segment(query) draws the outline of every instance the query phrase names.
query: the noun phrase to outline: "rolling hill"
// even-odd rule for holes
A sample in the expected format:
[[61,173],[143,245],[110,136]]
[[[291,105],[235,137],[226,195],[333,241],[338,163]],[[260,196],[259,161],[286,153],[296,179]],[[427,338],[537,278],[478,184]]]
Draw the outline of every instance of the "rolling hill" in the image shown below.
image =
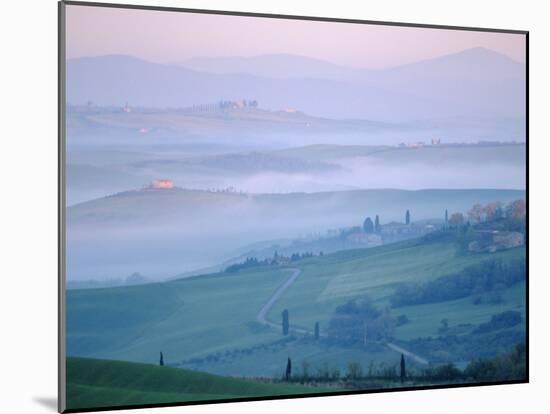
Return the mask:
[[170,220],[173,224],[175,219],[193,216],[198,217],[209,215],[215,212],[229,214],[239,212],[239,218],[246,208],[247,214],[241,218],[241,225],[245,225],[247,219],[264,215],[271,217],[270,221],[262,224],[268,226],[272,222],[300,220],[301,224],[315,221],[326,224],[323,228],[330,228],[347,222],[352,223],[362,219],[365,214],[374,214],[384,212],[384,221],[401,220],[405,206],[415,213],[415,220],[428,219],[441,216],[447,207],[455,211],[465,211],[475,204],[499,200],[505,203],[524,196],[524,190],[473,189],[469,190],[448,190],[440,189],[411,191],[388,189],[342,191],[307,193],[251,194],[227,191],[190,190],[181,188],[163,189],[146,188],[138,190],[127,191],[69,207],[67,213],[69,226],[84,225],[88,223],[95,225],[130,222],[138,220],[142,223],[160,223],[164,220]]
[[[498,252],[460,255],[452,238],[421,242],[413,240],[367,249],[350,250],[299,260],[288,266],[267,266],[234,273],[217,273],[160,283],[122,288],[72,290],[67,292],[67,355],[146,362],[156,361],[162,349],[169,364],[226,375],[259,376],[281,376],[282,362],[290,355],[297,364],[307,360],[314,369],[327,363],[329,367],[344,370],[350,362],[356,361],[365,366],[371,363],[392,365],[397,363],[399,355],[381,345],[368,348],[350,347],[336,343],[320,343],[301,338],[304,333],[298,333],[296,338],[282,338],[280,331],[257,323],[259,310],[297,267],[302,272],[294,283],[288,287],[267,314],[268,320],[279,324],[282,309],[289,309],[292,329],[312,331],[315,322],[320,322],[321,333],[326,332],[335,308],[351,300],[368,294],[376,307],[383,309],[389,307],[389,298],[399,284],[408,282],[423,283],[462,271],[467,267],[491,260],[511,261],[525,257],[525,249],[521,247]],[[438,336],[439,320],[447,318],[452,329],[469,323],[466,334],[479,324],[488,322],[493,315],[510,309],[524,312],[525,288],[522,283],[503,289],[501,302],[475,304],[470,297],[437,303],[388,309],[392,318],[406,314],[410,322],[396,328],[394,339],[403,344],[420,337]],[[505,350],[515,335],[502,342],[494,342],[484,346],[483,351],[490,354]]]
[[320,144],[290,148],[274,151],[277,154],[287,157],[293,157],[305,160],[331,161],[360,158],[392,164],[397,163],[402,166],[411,165],[420,165],[426,163],[430,165],[451,165],[456,168],[460,165],[471,164],[475,166],[491,164],[495,164],[524,167],[526,158],[525,144],[519,143],[501,144],[495,143],[472,145],[429,145],[414,147],[351,145],[336,145]]
[[219,376],[164,366],[117,361],[80,358],[67,358],[66,366],[67,372],[67,409],[72,410],[118,406],[192,402],[224,399],[300,394],[309,394],[328,391],[328,389],[297,385],[260,383],[249,380]]
[[[413,190],[421,188],[525,188],[525,145],[518,143],[449,144],[403,147],[384,145],[345,145],[317,144],[273,150],[267,149],[253,151],[220,146],[217,152],[201,146],[191,148],[181,142],[179,146],[145,147],[142,152],[131,151],[127,148],[106,150],[103,146],[95,150],[74,150],[69,152],[67,168],[68,204],[70,205],[134,188],[140,188],[158,177],[170,178],[179,187],[198,189],[233,187],[242,191],[256,193],[273,193],[322,192],[361,189],[399,188]],[[240,139],[240,145],[246,146],[247,139]],[[260,146],[269,144],[262,139]],[[315,131],[323,131],[322,126]]]

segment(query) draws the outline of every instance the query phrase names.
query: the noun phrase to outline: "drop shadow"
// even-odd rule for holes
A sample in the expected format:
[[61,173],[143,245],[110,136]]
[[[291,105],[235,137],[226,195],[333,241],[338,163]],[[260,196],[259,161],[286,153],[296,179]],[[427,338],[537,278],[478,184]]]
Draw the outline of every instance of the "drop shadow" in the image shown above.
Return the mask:
[[33,397],[33,401],[42,406],[56,413],[58,408],[57,403],[57,398],[53,397]]

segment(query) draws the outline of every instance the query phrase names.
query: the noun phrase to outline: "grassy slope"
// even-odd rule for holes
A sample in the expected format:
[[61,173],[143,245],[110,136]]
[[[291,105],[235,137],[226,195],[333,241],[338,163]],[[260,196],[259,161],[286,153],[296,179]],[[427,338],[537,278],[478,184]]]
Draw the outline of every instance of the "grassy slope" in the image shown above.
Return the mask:
[[383,151],[372,154],[373,158],[384,162],[397,164],[410,163],[427,163],[436,168],[439,166],[448,166],[449,164],[478,166],[481,164],[491,164],[493,163],[518,167],[523,169],[525,165],[525,145],[509,144],[511,145],[463,146],[428,146],[415,149],[407,148],[398,148],[388,151]]
[[[148,362],[156,362],[159,350],[165,352],[167,363],[174,363],[219,352],[271,343],[281,338],[280,332],[258,325],[255,321],[258,310],[290,273],[284,269],[258,269],[234,274],[216,274],[160,284],[121,288],[68,291],[68,354]],[[375,248],[347,251],[301,261],[296,264],[303,272],[267,316],[278,323],[282,309],[289,308],[292,324],[312,331],[315,321],[319,321],[323,332],[335,307],[355,297],[366,294],[375,300],[379,307],[384,307],[396,284],[401,282],[430,280],[459,270],[466,266],[491,258],[510,258],[524,255],[524,248],[519,248],[492,254],[456,256],[454,244],[449,241],[439,241],[421,245],[409,241]],[[310,362],[329,360],[331,367],[345,368],[348,362],[358,360],[367,365],[372,360],[394,363],[395,355],[388,351],[372,353],[335,347],[325,348],[309,343],[295,343],[268,349],[261,348],[222,360],[215,360],[198,365],[198,369],[233,375],[280,375],[286,357],[292,355],[298,367],[304,359]],[[523,286],[517,286],[505,291],[505,302],[501,305],[473,305],[470,298],[449,302],[392,309],[395,315],[406,314],[412,322],[397,329],[396,338],[405,340],[420,336],[436,335],[440,320],[446,316],[450,324],[487,322],[493,314],[509,309],[521,309],[523,305]]]
[[487,304],[473,305],[471,297],[439,303],[403,307],[393,311],[395,315],[406,314],[411,322],[398,328],[396,335],[399,339],[406,340],[413,339],[419,337],[437,336],[440,325],[440,321],[445,318],[449,320],[449,326],[453,327],[462,324],[479,324],[487,322],[491,315],[497,314],[509,310],[514,310],[519,312],[525,317],[525,283],[520,283],[505,290],[503,294],[503,302],[499,304]]
[[247,322],[253,322],[262,304],[288,275],[288,270],[274,269],[256,273],[220,274],[187,279],[167,283],[123,288],[80,290],[67,291],[67,310],[68,354],[150,362],[157,360],[159,351],[164,351],[168,361],[177,361],[227,348],[245,347],[278,338],[277,333],[267,330],[251,335]]
[[[268,316],[276,321],[284,308],[289,310],[293,324],[312,330],[315,322],[320,320],[321,330],[326,327],[330,316],[338,305],[357,296],[368,295],[381,309],[389,305],[388,298],[398,283],[427,281],[458,271],[469,265],[491,258],[510,258],[524,255],[524,248],[518,248],[491,254],[482,254],[459,256],[455,255],[455,246],[452,241],[440,241],[419,245],[413,240],[376,248],[345,251],[325,256],[309,259],[301,265],[303,272],[296,282],[276,305]],[[478,315],[477,320],[487,321],[495,311],[495,307],[488,305],[473,305],[470,300],[463,300],[459,309],[462,316],[449,319],[466,321],[472,311]],[[411,336],[405,332],[423,328],[424,332],[417,333],[436,332],[441,318],[430,329],[426,328],[425,318],[417,318],[417,312],[408,324],[397,330],[396,336],[402,340]],[[511,295],[507,306],[517,307],[522,295]],[[411,313],[411,309],[400,308],[390,310],[396,315]],[[447,307],[449,302],[430,306],[434,309]]]
[[258,109],[254,110],[229,110],[222,113],[193,113],[171,112],[142,113],[138,112],[128,113],[117,112],[113,113],[108,112],[92,114],[69,112],[69,121],[72,126],[78,126],[140,129],[145,125],[150,128],[169,129],[200,135],[216,132],[223,137],[229,126],[234,130],[259,132],[258,131],[289,131],[308,133],[345,132],[351,130],[369,131],[383,129],[397,130],[403,129],[394,124],[363,120],[336,120],[312,116],[302,113],[293,113]]
[[285,384],[268,384],[235,378],[223,377],[199,372],[145,364],[81,358],[67,358],[67,405],[69,409],[141,404],[149,404],[206,400],[310,393],[327,391],[327,389]]

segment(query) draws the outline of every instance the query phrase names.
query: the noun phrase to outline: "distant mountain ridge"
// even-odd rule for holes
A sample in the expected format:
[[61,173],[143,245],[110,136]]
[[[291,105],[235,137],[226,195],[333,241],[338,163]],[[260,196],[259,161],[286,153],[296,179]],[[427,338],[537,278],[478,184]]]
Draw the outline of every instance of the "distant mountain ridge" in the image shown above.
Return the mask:
[[190,61],[191,68],[175,65],[166,65],[148,62],[131,56],[115,55],[72,59],[67,61],[67,99],[69,103],[81,104],[90,100],[101,105],[123,105],[127,103],[150,107],[184,107],[196,104],[213,103],[227,99],[257,99],[261,107],[269,109],[296,109],[313,115],[334,118],[355,118],[397,122],[455,116],[461,116],[524,117],[525,97],[524,66],[498,53],[485,49],[473,49],[463,52],[376,72],[352,69],[313,59],[288,55],[270,55],[251,58],[203,58]]
[[347,81],[371,82],[386,76],[392,76],[405,72],[435,79],[452,78],[479,80],[484,79],[523,79],[525,75],[525,65],[514,60],[505,55],[483,47],[477,47],[415,62],[376,70],[343,66],[319,59],[291,54],[271,54],[251,56],[198,57],[172,63],[175,65],[198,71],[220,74],[248,74],[256,76],[279,78],[317,78]]
[[338,80],[342,80],[353,75],[358,70],[317,59],[303,56],[288,54],[268,54],[248,57],[235,56],[217,57],[198,57],[173,63],[179,66],[199,71],[221,74],[236,73],[243,73],[266,77],[279,78],[316,78]]
[[417,79],[439,80],[453,80],[488,81],[516,79],[525,80],[525,65],[495,51],[485,48],[477,47],[446,55],[409,64],[394,67],[374,73],[375,77],[381,75],[394,81],[400,76],[409,81]]

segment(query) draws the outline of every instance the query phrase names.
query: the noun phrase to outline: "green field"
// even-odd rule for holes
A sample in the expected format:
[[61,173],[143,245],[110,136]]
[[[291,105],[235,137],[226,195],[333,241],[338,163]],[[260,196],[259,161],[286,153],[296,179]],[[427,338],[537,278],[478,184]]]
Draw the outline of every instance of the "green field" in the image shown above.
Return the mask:
[[[457,272],[470,265],[498,257],[504,261],[525,256],[523,247],[492,253],[457,255],[453,240],[439,240],[424,243],[412,240],[374,248],[344,251],[297,261],[291,267],[277,266],[262,267],[236,273],[219,273],[162,283],[129,287],[67,291],[67,355],[153,363],[157,363],[160,350],[164,353],[167,365],[186,367],[225,375],[281,377],[288,356],[293,359],[297,372],[305,361],[313,372],[325,364],[344,373],[349,362],[359,362],[365,369],[371,363],[395,366],[400,355],[381,344],[369,348],[351,347],[307,339],[318,320],[323,337],[336,306],[367,294],[381,310],[389,305],[388,297],[399,283],[428,281]],[[524,284],[517,284],[503,291],[503,301],[498,304],[473,304],[471,297],[458,300],[388,309],[393,316],[406,315],[410,322],[395,329],[395,340],[406,341],[419,337],[436,336],[441,319],[448,318],[450,329],[462,323],[475,325],[489,321],[494,314],[509,310],[524,310]],[[289,309],[291,329],[302,329],[290,337],[283,337],[280,329],[262,325],[255,319],[260,309],[296,268],[301,270],[299,277],[282,295],[267,315],[268,319],[278,324],[283,309]]]
[[[459,271],[463,268],[491,258],[509,259],[524,256],[524,248],[517,248],[492,254],[456,255],[456,247],[452,241],[438,241],[419,245],[414,240],[368,249],[352,250],[344,251],[322,257],[317,257],[303,261],[300,266],[303,274],[276,305],[270,315],[274,320],[278,320],[283,309],[288,309],[292,317],[292,324],[312,331],[315,322],[319,321],[323,331],[324,324],[339,304],[358,296],[367,295],[381,308],[389,306],[388,297],[393,291],[398,283],[409,282],[424,282]],[[469,318],[468,308],[477,314],[474,324],[484,318],[489,319],[496,309],[492,306],[474,305],[463,299],[460,309],[455,308],[455,318]],[[397,339],[409,339],[406,330],[424,329],[425,321],[416,317],[421,310],[413,315],[416,319],[409,317],[411,323],[397,330]],[[505,308],[523,306],[522,295],[511,295]],[[390,310],[397,315],[409,313],[412,309],[399,308]],[[438,308],[448,308],[449,302],[429,306],[438,313]],[[437,329],[440,317],[432,329]],[[402,338],[401,330],[405,331]]]
[[67,291],[67,306],[68,354],[145,362],[156,362],[160,351],[164,352],[168,362],[174,362],[215,352],[222,349],[245,347],[277,339],[280,335],[269,329],[252,333],[249,324],[255,320],[255,315],[263,303],[287,276],[288,272],[282,269],[274,269],[261,272],[229,275],[224,273],[179,280],[174,282],[136,286],[128,288],[98,289]]
[[397,329],[396,336],[398,339],[407,340],[419,337],[438,336],[438,328],[442,319],[448,319],[450,327],[457,326],[461,324],[471,324],[475,325],[487,322],[488,316],[500,313],[509,310],[514,310],[520,312],[525,318],[525,283],[520,283],[505,290],[503,297],[503,302],[498,304],[489,304],[473,305],[471,297],[450,301],[440,303],[401,307],[395,310],[395,314],[406,314],[412,322]]
[[262,383],[236,378],[224,377],[187,370],[145,364],[81,358],[68,358],[66,363],[67,375],[67,409],[92,408],[127,405],[172,403],[250,397],[260,397],[280,395],[305,394],[330,391],[330,389],[290,384],[278,384]]

